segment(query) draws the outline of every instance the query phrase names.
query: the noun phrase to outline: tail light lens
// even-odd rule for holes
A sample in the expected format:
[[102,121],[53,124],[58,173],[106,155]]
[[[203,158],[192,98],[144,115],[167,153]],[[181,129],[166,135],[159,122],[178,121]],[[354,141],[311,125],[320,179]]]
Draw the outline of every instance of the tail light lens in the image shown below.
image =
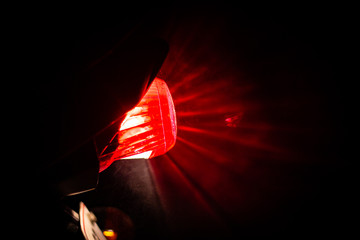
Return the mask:
[[104,147],[98,152],[100,164],[100,172],[106,169],[114,161],[123,159],[140,158],[152,158],[163,154],[170,150],[175,145],[177,131],[176,116],[173,101],[169,90],[165,82],[159,78],[155,78],[148,90],[139,103],[132,109],[126,113],[125,117],[118,126],[117,131]]

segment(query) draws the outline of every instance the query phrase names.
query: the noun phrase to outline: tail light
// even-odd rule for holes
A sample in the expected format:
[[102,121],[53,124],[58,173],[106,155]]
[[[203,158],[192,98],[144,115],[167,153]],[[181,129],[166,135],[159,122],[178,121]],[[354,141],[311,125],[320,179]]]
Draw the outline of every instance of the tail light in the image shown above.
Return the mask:
[[[177,128],[175,110],[172,98],[169,90],[165,82],[159,78],[155,78],[148,90],[139,103],[134,108],[127,112],[123,119],[118,126],[115,134],[98,153],[100,164],[100,172],[104,170],[116,160],[137,158],[149,159],[163,154],[170,150],[174,145],[176,140]],[[100,145],[96,142],[98,150]]]

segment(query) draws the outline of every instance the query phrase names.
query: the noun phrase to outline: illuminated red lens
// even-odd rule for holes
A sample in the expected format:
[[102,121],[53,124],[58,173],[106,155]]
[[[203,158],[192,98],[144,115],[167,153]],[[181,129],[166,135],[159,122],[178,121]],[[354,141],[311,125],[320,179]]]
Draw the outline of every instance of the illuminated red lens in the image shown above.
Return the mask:
[[147,92],[136,107],[126,113],[124,120],[122,121],[116,134],[101,152],[99,157],[100,163],[100,172],[106,169],[114,161],[122,159],[139,158],[150,158],[164,154],[174,146],[176,139],[177,128],[175,110],[170,92],[164,80],[156,78],[150,86]]

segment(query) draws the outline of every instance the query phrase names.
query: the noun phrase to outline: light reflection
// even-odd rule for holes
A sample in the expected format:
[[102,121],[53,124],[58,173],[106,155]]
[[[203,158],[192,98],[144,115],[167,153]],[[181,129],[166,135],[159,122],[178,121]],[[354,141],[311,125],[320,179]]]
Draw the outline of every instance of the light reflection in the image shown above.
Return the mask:
[[117,235],[116,232],[115,232],[111,229],[107,229],[109,230],[104,230],[103,233],[105,237],[109,240],[115,240],[117,239]]
[[[232,215],[239,204],[244,203],[244,196],[248,190],[242,188],[242,178],[246,174],[251,174],[251,168],[255,162],[259,162],[263,159],[285,159],[286,152],[272,140],[276,129],[263,118],[264,104],[253,96],[257,89],[251,80],[244,76],[242,70],[238,68],[239,64],[231,55],[223,53],[224,46],[218,43],[222,41],[222,30],[221,25],[213,25],[203,24],[200,20],[184,27],[174,28],[169,38],[170,52],[161,69],[160,76],[164,78],[168,85],[173,98],[176,111],[178,127],[177,143],[163,159],[167,161],[151,161],[161,192],[162,198],[176,198],[170,194],[176,189],[180,192],[194,191],[193,195],[203,195],[207,203],[199,200],[197,208],[203,207],[207,211],[209,204],[222,219],[224,215]],[[181,178],[166,164],[175,164],[177,168],[182,170]],[[185,178],[196,187],[191,188],[176,181],[183,182]],[[160,181],[162,175],[167,175],[165,180]],[[198,41],[199,35],[203,41]],[[185,196],[177,195],[180,199]],[[167,199],[162,200],[169,203]]]

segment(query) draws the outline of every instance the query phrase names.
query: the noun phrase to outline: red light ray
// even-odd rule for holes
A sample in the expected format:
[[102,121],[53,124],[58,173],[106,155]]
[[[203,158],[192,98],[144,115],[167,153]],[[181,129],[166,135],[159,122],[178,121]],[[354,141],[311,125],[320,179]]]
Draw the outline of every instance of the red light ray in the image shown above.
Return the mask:
[[[252,121],[252,116],[257,115],[261,109],[261,104],[250,97],[255,87],[249,82],[242,79],[242,74],[237,70],[231,69],[228,63],[220,58],[205,58],[192,52],[191,57],[186,49],[179,49],[170,42],[175,50],[169,53],[169,57],[162,67],[161,72],[165,73],[167,83],[173,97],[177,116],[178,128],[177,144],[168,154],[172,159],[165,158],[169,165],[175,165],[171,168],[164,166],[165,162],[157,164],[156,159],[151,162],[154,172],[155,179],[161,192],[172,192],[174,187],[184,194],[181,198],[188,195],[188,191],[204,200],[198,202],[199,208],[204,210],[203,216],[213,216],[211,208],[217,209],[216,212],[223,218],[227,218],[226,215],[233,215],[232,210],[239,208],[238,204],[242,203],[245,207],[251,205],[244,197],[250,190],[245,188],[239,181],[245,175],[255,159],[271,156],[275,158],[282,153],[282,149],[268,141],[268,135],[274,129],[268,124],[258,120]],[[167,193],[160,196],[164,202],[178,201]],[[170,183],[164,184],[164,173]],[[177,203],[173,203],[173,208],[182,208]],[[203,54],[207,51],[199,50],[198,54]],[[196,188],[189,186],[189,182],[196,186]],[[235,121],[234,116],[241,116]],[[206,49],[207,45],[200,48]],[[178,173],[180,168],[182,173]]]
[[[161,157],[165,159],[166,159],[166,163],[168,168],[170,168],[169,172],[172,172],[176,174],[180,178],[182,183],[190,189],[190,194],[194,194],[194,200],[200,202],[203,207],[207,209],[208,212],[211,212],[212,215],[216,216],[216,213],[213,212],[213,210],[202,194],[200,194],[197,188],[186,175],[172,159],[169,155],[165,155]],[[168,194],[163,192],[162,192],[162,194]]]
[[[177,143],[169,152],[167,157],[151,160],[151,165],[154,170],[154,177],[160,192],[165,193],[160,196],[163,202],[171,203],[174,210],[189,207],[189,209],[203,209],[203,216],[212,216],[210,208],[214,208],[221,217],[227,219],[238,218],[241,212],[245,212],[254,207],[254,202],[259,202],[262,196],[258,189],[262,187],[262,183],[246,186],[243,181],[254,182],[271,174],[253,167],[257,164],[273,164],[281,161],[286,162],[289,153],[276,141],[276,132],[282,129],[267,122],[263,111],[271,104],[276,105],[276,102],[265,103],[258,99],[256,94],[258,86],[245,76],[238,67],[239,63],[229,54],[223,54],[224,46],[218,43],[222,41],[222,29],[218,26],[207,28],[196,22],[180,28],[173,27],[168,41],[171,47],[169,54],[162,67],[161,71],[168,85],[174,101],[177,117],[178,128]],[[196,195],[205,201],[197,201],[198,207],[194,207],[192,199]],[[177,218],[176,214],[168,217]],[[190,222],[182,222],[183,226]],[[197,40],[200,35],[202,41]],[[179,194],[173,193],[175,189]],[[195,192],[190,195],[189,191]]]
[[228,160],[225,155],[219,153],[202,146],[194,143],[181,137],[178,137],[177,140],[189,147],[195,150],[201,154],[202,154],[210,159],[214,159],[216,162],[221,163],[227,162]]
[[279,152],[284,152],[284,149],[283,149],[273,146],[266,144],[257,137],[255,136],[252,137],[248,136],[241,137],[228,134],[228,133],[221,131],[209,130],[203,129],[184,126],[178,126],[178,130],[181,131],[186,131],[199,134],[210,137],[226,141],[230,141],[236,144],[267,151],[274,152],[274,153]]
[[170,89],[170,90],[172,93],[176,92],[179,88],[185,85],[190,84],[195,81],[199,78],[203,76],[206,73],[207,69],[208,68],[204,67],[197,70],[198,71],[189,74],[184,77],[183,80],[173,84]]
[[188,117],[203,116],[220,115],[222,116],[226,114],[233,113],[241,109],[231,106],[227,106],[225,107],[208,109],[192,111],[181,111],[177,112],[177,115],[179,118],[184,117]]
[[[154,176],[156,176],[156,184],[160,200],[164,209],[166,214],[172,216],[176,216],[176,218],[172,218],[166,219],[174,226],[182,225],[186,222],[190,223],[194,221],[200,223],[197,227],[206,226],[212,228],[228,230],[226,224],[220,214],[214,210],[214,206],[209,203],[209,199],[199,186],[187,174],[187,172],[178,165],[171,154],[167,154],[150,160],[150,166]],[[183,200],[184,196],[188,197],[188,201],[184,204]],[[169,188],[175,191],[168,191]]]
[[[226,155],[226,150],[219,146],[217,148],[213,145],[211,150],[207,150],[199,145],[190,142],[179,137],[180,139],[177,144],[177,151],[172,151],[167,155],[170,155],[173,162],[184,172],[186,177],[190,179],[193,184],[197,186],[194,190],[199,191],[209,203],[208,204],[215,209],[215,212],[222,218],[228,214],[230,214],[233,209],[239,205],[246,204],[244,201],[244,196],[248,195],[248,190],[243,189],[243,184],[239,181],[244,175],[248,174],[248,170],[251,169],[251,162],[246,158]],[[213,155],[213,152],[220,154],[220,159]],[[209,149],[209,145],[204,145],[205,148]]]
[[[218,96],[223,95],[224,98],[226,95],[227,88],[229,87],[229,82],[225,81],[221,82],[219,82],[214,85],[206,85],[202,84],[192,90],[191,85],[195,85],[189,81],[190,85],[191,86],[187,86],[187,94],[183,96],[177,96],[175,100],[174,98],[174,102],[177,106],[183,103],[189,102],[193,103],[193,102],[196,98],[197,100],[205,98],[215,94]],[[174,88],[174,92],[176,95],[176,91]]]

